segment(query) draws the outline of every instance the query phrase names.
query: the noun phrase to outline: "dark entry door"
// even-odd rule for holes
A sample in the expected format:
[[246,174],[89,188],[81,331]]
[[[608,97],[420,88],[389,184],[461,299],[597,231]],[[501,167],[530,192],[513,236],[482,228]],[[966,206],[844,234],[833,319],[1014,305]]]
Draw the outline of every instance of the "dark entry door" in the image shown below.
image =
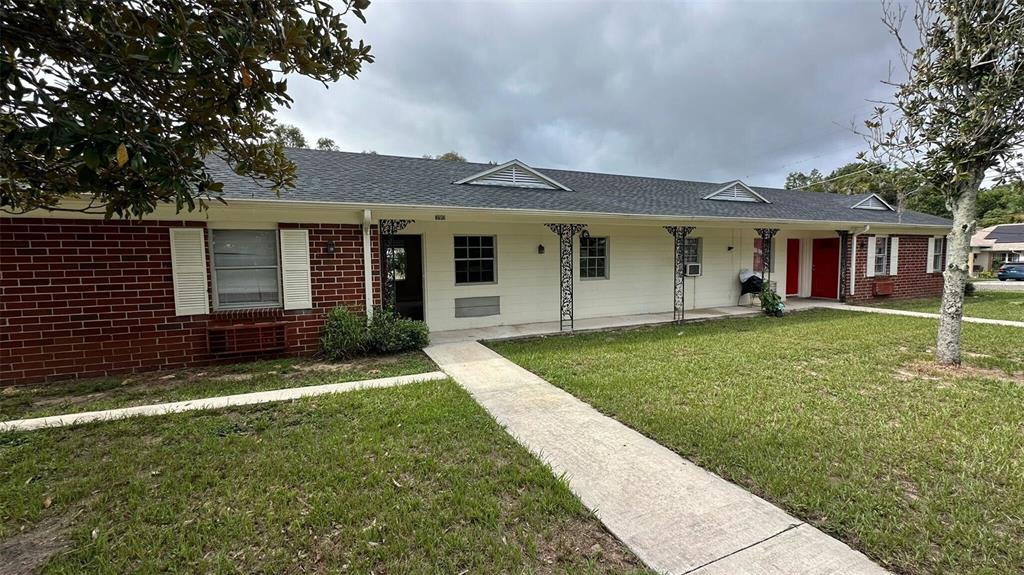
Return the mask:
[[423,288],[422,235],[398,235],[394,237],[391,261],[395,271],[395,307],[398,314],[409,319],[424,320]]
[[786,256],[787,260],[786,291],[786,295],[795,295],[799,293],[800,259],[800,239],[787,239],[787,252]]
[[839,238],[820,238],[813,240],[812,253],[812,267],[811,296],[816,297],[834,299],[838,299],[839,277]]

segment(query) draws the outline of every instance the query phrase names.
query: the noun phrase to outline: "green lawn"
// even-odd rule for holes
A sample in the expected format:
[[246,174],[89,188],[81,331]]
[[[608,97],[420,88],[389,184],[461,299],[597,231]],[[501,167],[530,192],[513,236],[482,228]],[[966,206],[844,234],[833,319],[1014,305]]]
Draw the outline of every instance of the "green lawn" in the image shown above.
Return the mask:
[[643,572],[637,560],[611,536],[553,474],[516,443],[461,389],[448,380],[381,390],[370,390],[237,409],[134,419],[53,430],[0,434],[0,556],[12,564],[18,553],[38,554],[46,573],[134,573],[138,572],[269,573],[614,573]]
[[958,371],[937,369],[929,362],[936,331],[936,320],[821,310],[804,312],[779,319],[763,317],[616,332],[497,343],[497,351],[696,463],[763,496],[900,573],[1024,574],[1024,329],[967,324],[964,331],[967,367]]
[[[964,315],[973,317],[1005,320],[1024,321],[1024,291],[1014,292],[977,291],[975,295],[965,297]],[[941,298],[922,298],[906,300],[892,300],[877,304],[880,307],[903,310],[939,313]]]
[[220,365],[202,368],[66,381],[26,386],[12,386],[0,389],[0,421],[7,420],[192,399],[293,387],[325,384],[427,372],[438,369],[421,351],[390,356],[368,357],[333,364],[293,358],[247,363]]

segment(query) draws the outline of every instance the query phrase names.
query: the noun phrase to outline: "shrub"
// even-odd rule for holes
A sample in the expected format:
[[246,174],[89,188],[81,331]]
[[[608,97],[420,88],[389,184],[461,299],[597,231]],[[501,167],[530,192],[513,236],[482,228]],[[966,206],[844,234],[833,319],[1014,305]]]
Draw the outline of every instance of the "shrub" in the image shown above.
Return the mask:
[[367,337],[366,322],[364,317],[353,313],[343,306],[338,306],[329,311],[326,318],[324,332],[322,339],[322,349],[327,358],[334,361],[350,358],[365,353],[367,346]]
[[423,348],[429,343],[429,330],[424,322],[401,318],[392,310],[376,310],[367,329],[367,347],[369,351],[382,354],[387,354]]
[[969,281],[965,284],[965,288],[964,292],[965,296],[974,296],[976,292],[976,287],[974,283]]
[[768,283],[765,282],[760,293],[760,300],[761,306],[765,313],[769,315],[781,315],[784,305],[780,296],[772,289]]

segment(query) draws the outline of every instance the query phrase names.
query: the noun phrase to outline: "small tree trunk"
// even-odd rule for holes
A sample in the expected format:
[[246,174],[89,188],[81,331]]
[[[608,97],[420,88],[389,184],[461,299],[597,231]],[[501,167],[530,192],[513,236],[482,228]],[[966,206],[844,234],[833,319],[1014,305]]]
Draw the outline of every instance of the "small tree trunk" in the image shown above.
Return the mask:
[[961,329],[963,313],[964,292],[968,276],[968,259],[970,252],[970,241],[976,227],[976,205],[978,190],[985,174],[981,171],[970,180],[957,185],[959,194],[948,202],[953,215],[953,226],[946,243],[947,254],[944,272],[944,283],[935,356],[937,363],[944,365],[959,365],[961,361]]

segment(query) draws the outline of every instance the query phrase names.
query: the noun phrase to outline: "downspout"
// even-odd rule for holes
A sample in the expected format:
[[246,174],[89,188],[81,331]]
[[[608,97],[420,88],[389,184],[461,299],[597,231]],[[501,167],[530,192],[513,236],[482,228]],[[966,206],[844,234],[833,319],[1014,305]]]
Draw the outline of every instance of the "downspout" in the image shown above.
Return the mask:
[[859,231],[855,231],[852,235],[852,253],[850,265],[850,280],[849,284],[850,288],[849,291],[851,296],[855,295],[856,275],[857,249],[857,237],[862,234],[866,233],[871,229],[871,225],[869,224]]
[[363,213],[362,236],[364,279],[365,308],[367,320],[371,319],[373,315],[373,265],[372,246],[371,225],[372,221],[371,216],[371,210],[364,208]]

